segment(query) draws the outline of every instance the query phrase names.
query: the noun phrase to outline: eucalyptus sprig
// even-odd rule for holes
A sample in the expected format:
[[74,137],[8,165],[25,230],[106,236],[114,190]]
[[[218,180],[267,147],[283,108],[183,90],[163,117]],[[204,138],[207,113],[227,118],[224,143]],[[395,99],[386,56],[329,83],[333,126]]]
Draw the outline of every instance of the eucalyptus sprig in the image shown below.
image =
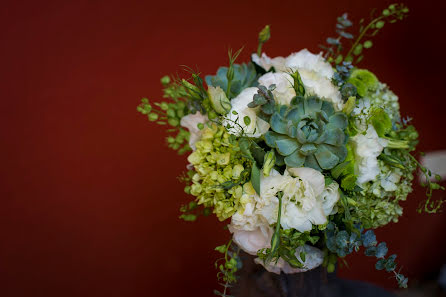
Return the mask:
[[383,10],[379,16],[373,18],[368,24],[364,24],[365,20],[361,19],[359,23],[360,27],[359,34],[355,41],[345,56],[346,61],[354,62],[356,64],[360,62],[363,58],[363,55],[361,55],[363,49],[368,49],[373,46],[373,42],[369,39],[363,42],[363,38],[368,37],[373,37],[383,28],[386,23],[394,23],[398,21],[403,19],[408,16],[409,9],[406,5],[401,3],[392,4],[387,8]]
[[[369,39],[376,35],[385,25],[387,23],[394,23],[407,17],[409,10],[406,5],[400,3],[398,4],[392,4],[382,11],[380,15],[376,16],[372,16],[370,21],[365,25],[365,19],[361,19],[359,23],[360,27],[357,38],[355,39],[347,53],[344,52],[346,47],[342,44],[343,40],[354,40],[354,35],[348,31],[352,24],[352,22],[348,19],[348,15],[345,13],[337,19],[336,29],[337,37],[329,37],[326,41],[328,45],[319,46],[325,50],[325,57],[330,63],[340,64],[344,61],[357,64],[362,61],[363,57],[362,53],[364,49],[368,49],[372,47],[374,43]],[[364,41],[365,37],[368,39]]]
[[324,58],[330,62],[334,62],[333,61],[337,64],[341,63],[343,59],[342,52],[344,48],[342,41],[343,39],[347,39],[351,40],[353,37],[353,35],[347,31],[353,24],[348,18],[348,14],[344,13],[343,15],[337,18],[336,31],[338,37],[328,37],[326,40],[328,46],[322,45],[319,46],[326,51]]
[[333,222],[329,222],[325,233],[326,243],[329,253],[326,252],[326,258],[324,259],[324,263],[327,267],[327,272],[333,272],[335,267],[334,265],[337,259],[331,255],[335,254],[341,258],[343,258],[354,251],[359,251],[360,247],[363,246],[365,255],[371,257],[376,257],[378,260],[375,266],[376,270],[385,270],[388,272],[392,272],[400,287],[405,289],[407,286],[408,278],[396,271],[397,266],[395,260],[397,256],[394,254],[386,258],[388,251],[387,246],[385,242],[378,243],[373,230],[369,230],[365,231],[360,227],[356,225],[351,228],[346,224],[344,229],[342,229]]

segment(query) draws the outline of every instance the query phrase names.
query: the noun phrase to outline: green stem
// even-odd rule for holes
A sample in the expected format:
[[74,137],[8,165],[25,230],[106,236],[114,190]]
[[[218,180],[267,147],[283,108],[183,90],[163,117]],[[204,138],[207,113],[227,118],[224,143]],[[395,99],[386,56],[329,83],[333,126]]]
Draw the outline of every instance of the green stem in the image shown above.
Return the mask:
[[387,146],[388,148],[397,149],[408,149],[409,147],[409,142],[404,140],[400,140],[384,137],[383,138],[387,140],[388,140]]
[[350,56],[351,55],[353,51],[359,43],[364,36],[368,29],[370,29],[371,26],[382,19],[386,17],[387,16],[381,16],[371,21],[364,29],[358,37],[355,42],[350,49],[346,56],[346,58]]
[[263,44],[264,43],[260,43],[260,41],[258,47],[257,51],[257,55],[260,57],[261,56],[261,52]]

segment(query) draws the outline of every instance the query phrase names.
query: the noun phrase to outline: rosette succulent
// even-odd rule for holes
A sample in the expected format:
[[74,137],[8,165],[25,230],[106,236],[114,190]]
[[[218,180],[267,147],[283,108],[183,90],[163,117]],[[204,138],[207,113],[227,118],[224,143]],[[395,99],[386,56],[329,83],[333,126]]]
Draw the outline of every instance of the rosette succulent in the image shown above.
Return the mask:
[[265,141],[268,146],[275,148],[279,156],[280,163],[280,155],[287,167],[299,167],[303,166],[313,168],[320,171],[331,169],[341,162],[343,162],[347,155],[347,150],[346,146],[347,138],[345,131],[348,124],[347,116],[341,112],[335,112],[332,103],[322,100],[315,96],[306,97],[298,96],[292,100],[290,107],[280,106],[271,117],[270,122],[272,131],[268,131],[265,135]]

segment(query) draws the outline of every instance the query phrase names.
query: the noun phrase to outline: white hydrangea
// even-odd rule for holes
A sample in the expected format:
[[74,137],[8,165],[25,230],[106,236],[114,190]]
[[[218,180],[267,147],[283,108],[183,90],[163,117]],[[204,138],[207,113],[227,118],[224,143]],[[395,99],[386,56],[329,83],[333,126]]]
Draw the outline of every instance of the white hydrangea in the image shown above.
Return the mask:
[[199,129],[197,125],[201,123],[202,124],[206,123],[208,121],[208,117],[206,115],[202,115],[199,111],[194,114],[189,114],[181,118],[180,125],[188,129],[190,133],[189,144],[190,147],[194,150],[196,149],[195,144],[201,137],[202,132],[203,131]]
[[380,138],[372,125],[369,125],[365,134],[358,134],[351,138],[352,143],[354,152],[355,162],[355,173],[357,176],[357,183],[361,185],[362,184],[371,181],[375,180],[376,176],[380,173],[380,169],[378,163],[378,157],[381,153],[387,144],[386,140]]
[[401,176],[399,173],[390,171],[384,176],[382,176],[380,180],[382,188],[386,191],[388,192],[392,192],[397,190],[398,188],[398,183],[400,182]]
[[[257,117],[256,113],[258,108],[249,108],[248,104],[253,101],[253,97],[257,92],[258,88],[253,87],[244,89],[236,98],[232,99],[231,103],[232,107],[230,111],[223,122],[223,126],[230,126],[228,132],[232,134],[239,135],[244,132],[246,136],[253,137],[258,137],[267,132],[270,126],[269,123]],[[247,126],[245,122],[245,117],[249,117],[249,123]],[[235,110],[236,114],[233,114]]]
[[294,71],[298,70],[306,90],[310,94],[316,95],[328,101],[332,102],[336,110],[342,110],[343,104],[341,95],[337,87],[331,83],[331,79],[333,78],[334,72],[330,64],[324,60],[321,54],[317,55],[313,54],[306,49],[304,49],[285,58],[281,57],[269,58],[264,52],[260,58],[257,54],[252,54],[252,60],[259,65],[268,71],[273,67],[278,72],[292,73]]
[[261,76],[258,80],[259,84],[269,88],[273,83],[276,87],[273,92],[274,98],[277,103],[284,105],[290,105],[291,100],[297,95],[293,87],[293,78],[287,73],[281,72],[277,73],[269,72]]

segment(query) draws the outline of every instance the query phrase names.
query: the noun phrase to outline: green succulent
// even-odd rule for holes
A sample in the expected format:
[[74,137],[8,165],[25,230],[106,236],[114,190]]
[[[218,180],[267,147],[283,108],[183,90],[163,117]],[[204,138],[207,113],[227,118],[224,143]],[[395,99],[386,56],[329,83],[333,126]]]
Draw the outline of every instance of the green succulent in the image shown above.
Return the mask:
[[[233,64],[234,73],[234,77],[231,83],[230,98],[234,98],[244,89],[248,87],[254,87],[258,85],[257,80],[258,77],[254,65],[251,63],[246,64]],[[215,76],[209,75],[205,77],[206,83],[210,86],[217,87],[217,86],[221,87],[225,92],[228,87],[228,80],[227,76],[228,72],[228,67],[220,67],[217,72]]]
[[341,112],[335,112],[332,103],[322,100],[316,96],[304,97],[298,96],[293,99],[290,107],[284,106],[280,106],[276,112],[271,116],[270,123],[272,131],[268,131],[265,135],[265,141],[268,146],[275,148],[279,156],[282,156],[284,163],[289,167],[310,167],[320,171],[334,168],[339,163],[344,161],[347,155],[347,150],[346,146],[347,138],[345,131],[348,124],[347,116]]

